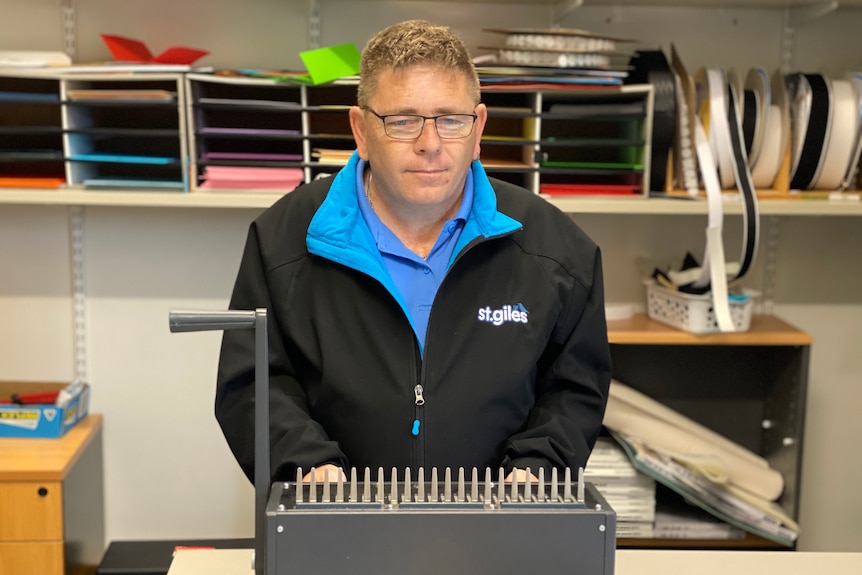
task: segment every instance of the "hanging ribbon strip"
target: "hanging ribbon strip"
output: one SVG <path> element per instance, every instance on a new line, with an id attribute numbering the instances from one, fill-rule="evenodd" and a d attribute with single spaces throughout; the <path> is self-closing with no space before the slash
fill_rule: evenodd
<path id="1" fill-rule="evenodd" d="M 691 104 L 700 112 L 692 127 L 696 155 L 708 201 L 708 221 L 706 231 L 706 247 L 701 267 L 678 272 L 669 272 L 667 276 L 680 292 L 696 294 L 711 293 L 716 320 L 719 328 L 723 332 L 735 330 L 728 299 L 728 285 L 746 275 L 754 263 L 759 241 L 759 217 L 755 190 L 749 165 L 739 103 L 738 88 L 728 81 L 722 70 L 708 69 L 700 72 L 695 87 L 698 102 Z M 739 263 L 729 265 L 725 260 L 723 241 L 723 207 L 722 188 L 735 186 L 739 192 L 743 208 L 742 254 Z M 689 78 L 683 77 L 678 79 L 680 87 L 685 85 Z M 674 66 L 678 74 L 682 67 Z"/>

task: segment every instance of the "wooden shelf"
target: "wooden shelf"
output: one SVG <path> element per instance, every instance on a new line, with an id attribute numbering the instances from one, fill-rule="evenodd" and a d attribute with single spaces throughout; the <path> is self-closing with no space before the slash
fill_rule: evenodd
<path id="1" fill-rule="evenodd" d="M 695 335 L 649 319 L 645 314 L 635 314 L 631 319 L 608 321 L 608 334 L 610 343 L 615 344 L 642 345 L 667 345 L 774 346 L 799 346 L 810 345 L 813 341 L 810 335 L 799 330 L 775 316 L 765 315 L 753 315 L 749 331 L 738 333 L 727 333 Z"/>
<path id="2" fill-rule="evenodd" d="M 789 549 L 781 544 L 747 532 L 744 537 L 737 539 L 728 539 L 724 540 L 716 539 L 650 538 L 617 538 L 616 549 L 723 549 L 756 550 L 784 550 Z"/>
<path id="3" fill-rule="evenodd" d="M 817 2 L 814 0 L 583 0 L 583 6 L 653 6 L 705 7 L 726 8 L 733 7 L 756 8 L 786 8 L 810 5 Z M 561 9 L 567 7 L 571 10 L 576 9 L 577 3 L 572 0 L 531 0 L 531 3 L 549 6 L 556 6 Z M 526 0 L 464 0 L 469 4 L 482 4 L 486 3 L 503 4 L 524 4 Z M 840 5 L 853 6 L 862 5 L 862 0 L 840 0 Z"/>
<path id="4" fill-rule="evenodd" d="M 149 191 L 58 189 L 32 189 L 0 188 L 0 204 L 127 207 L 145 207 L 168 208 L 180 207 L 201 208 L 231 208 L 235 209 L 266 208 L 273 204 L 281 195 L 277 193 L 212 193 L 196 192 L 192 193 Z M 548 201 L 568 213 L 621 215 L 707 215 L 706 201 L 693 201 L 662 199 L 548 198 Z M 759 202 L 759 215 L 792 216 L 862 216 L 862 202 L 819 200 L 768 200 Z M 725 214 L 741 215 L 741 205 L 737 202 L 725 202 Z"/>
<path id="5" fill-rule="evenodd" d="M 272 193 L 197 193 L 138 191 L 93 191 L 62 189 L 49 190 L 6 189 L 0 191 L 0 204 L 41 205 L 125 207 L 184 208 L 266 208 L 273 204 L 281 195 Z"/>
<path id="6" fill-rule="evenodd" d="M 62 481 L 101 429 L 103 420 L 102 416 L 91 414 L 78 423 L 61 438 L 39 439 L 0 438 L 0 451 L 3 455 L 3 464 L 0 468 L 0 481 Z"/>

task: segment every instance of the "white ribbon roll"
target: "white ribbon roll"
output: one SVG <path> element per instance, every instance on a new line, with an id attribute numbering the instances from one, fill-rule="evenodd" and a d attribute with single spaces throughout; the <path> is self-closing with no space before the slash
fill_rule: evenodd
<path id="1" fill-rule="evenodd" d="M 756 189 L 768 189 L 772 187 L 781 165 L 786 148 L 785 143 L 781 110 L 777 105 L 771 105 L 766 115 L 764 126 L 764 135 L 758 160 L 754 165 L 752 172 L 753 183 Z"/>
<path id="2" fill-rule="evenodd" d="M 832 91 L 831 126 L 819 175 L 815 180 L 814 189 L 821 190 L 835 190 L 840 186 L 847 170 L 854 147 L 857 132 L 856 125 L 856 93 L 850 82 L 842 80 L 831 80 Z"/>

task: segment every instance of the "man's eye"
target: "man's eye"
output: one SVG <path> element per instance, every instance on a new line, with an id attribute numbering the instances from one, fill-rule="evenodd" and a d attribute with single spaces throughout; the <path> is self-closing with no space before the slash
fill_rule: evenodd
<path id="1" fill-rule="evenodd" d="M 398 127 L 396 128 L 414 126 L 417 122 L 417 118 L 413 117 L 392 117 L 388 119 L 388 124 L 392 127 Z"/>
<path id="2" fill-rule="evenodd" d="M 444 127 L 451 128 L 459 127 L 465 122 L 460 117 L 454 116 L 443 116 L 438 119 L 438 123 Z"/>

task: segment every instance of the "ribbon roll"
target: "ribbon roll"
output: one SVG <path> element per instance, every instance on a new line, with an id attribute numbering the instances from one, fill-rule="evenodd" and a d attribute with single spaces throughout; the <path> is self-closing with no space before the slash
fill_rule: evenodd
<path id="1" fill-rule="evenodd" d="M 675 78 L 677 99 L 677 119 L 675 135 L 676 151 L 674 169 L 676 173 L 677 186 L 684 189 L 692 196 L 697 196 L 699 192 L 698 163 L 694 129 L 699 120 L 696 116 L 696 90 L 693 82 L 676 50 L 675 46 L 671 45 L 671 62 Z"/>
<path id="2" fill-rule="evenodd" d="M 760 154 L 757 161 L 752 166 L 752 178 L 756 189 L 772 188 L 783 164 L 791 136 L 788 98 L 784 76 L 779 72 L 775 72 L 770 81 L 769 91 L 770 97 L 770 106 L 764 116 L 763 137 Z"/>
<path id="3" fill-rule="evenodd" d="M 757 165 L 763 145 L 770 108 L 772 104 L 772 99 L 769 74 L 762 68 L 752 68 L 747 73 L 744 86 L 746 95 L 751 94 L 754 108 L 749 105 L 748 99 L 746 99 L 743 117 L 754 116 L 754 121 L 751 146 L 748 151 L 749 164 L 752 168 Z"/>
<path id="4" fill-rule="evenodd" d="M 663 193 L 666 188 L 668 159 L 674 140 L 676 116 L 676 87 L 673 73 L 663 52 L 659 50 L 653 51 L 638 51 L 629 64 L 634 67 L 625 80 L 626 84 L 639 84 L 648 83 L 653 86 L 654 105 L 653 106 L 650 172 L 650 190 Z"/>
<path id="5" fill-rule="evenodd" d="M 824 156 L 823 152 L 829 136 L 831 117 L 831 93 L 830 86 L 825 77 L 819 74 L 793 74 L 786 77 L 788 92 L 791 99 L 790 113 L 793 137 L 791 180 L 790 185 L 791 189 L 800 190 L 810 189 L 820 172 Z"/>
<path id="6" fill-rule="evenodd" d="M 752 180 L 756 189 L 767 189 L 772 187 L 783 159 L 786 148 L 785 144 L 786 140 L 783 129 L 782 112 L 778 105 L 771 105 L 766 115 L 764 123 L 764 136 L 761 147 L 761 152 L 757 162 L 752 168 Z"/>
<path id="7" fill-rule="evenodd" d="M 712 153 L 717 163 L 720 182 L 722 189 L 732 188 L 735 182 L 729 128 L 727 118 L 728 102 L 728 85 L 723 71 L 719 69 L 699 69 L 696 82 L 697 92 L 697 106 L 701 120 L 705 128 Z"/>
<path id="8" fill-rule="evenodd" d="M 857 131 L 857 106 L 855 90 L 849 81 L 837 80 L 830 80 L 832 97 L 831 116 L 829 137 L 825 147 L 823 160 L 819 176 L 814 184 L 814 188 L 818 190 L 835 190 L 839 188 L 845 176 L 854 149 Z"/>
<path id="9" fill-rule="evenodd" d="M 856 178 L 861 154 L 862 156 L 862 74 L 856 73 L 850 75 L 850 81 L 855 90 L 857 106 L 857 113 L 855 118 L 856 126 L 856 135 L 854 147 L 846 173 L 841 185 L 841 189 L 845 190 L 852 187 Z"/>

